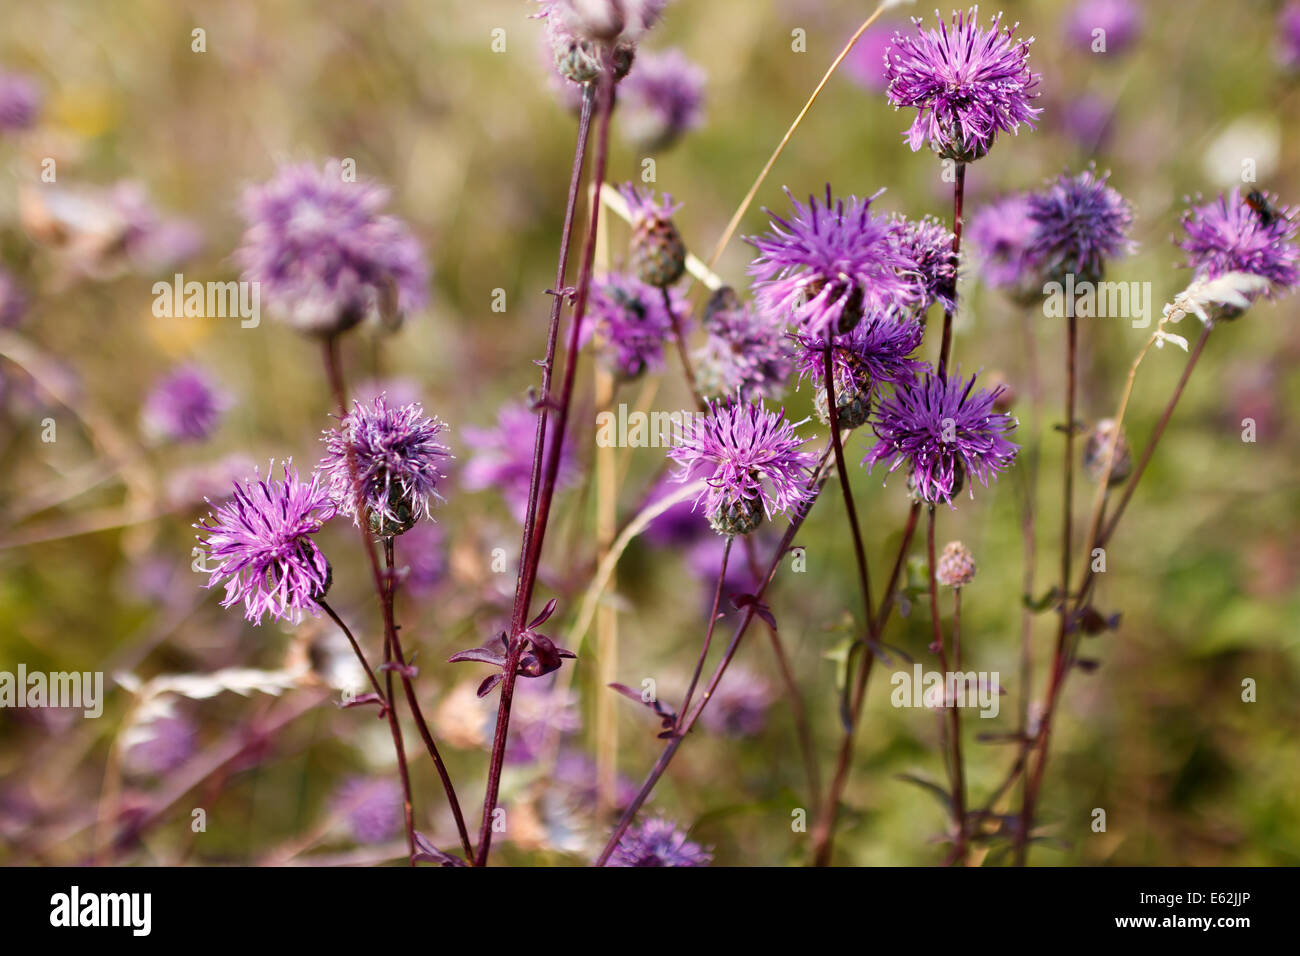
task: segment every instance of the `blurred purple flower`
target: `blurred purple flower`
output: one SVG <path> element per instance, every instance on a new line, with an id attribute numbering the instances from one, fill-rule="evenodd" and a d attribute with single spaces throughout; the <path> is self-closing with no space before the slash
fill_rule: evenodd
<path id="1" fill-rule="evenodd" d="M 863 460 L 869 471 L 878 463 L 888 462 L 890 474 L 906 463 L 910 469 L 910 482 L 917 495 L 927 503 L 948 502 L 961 491 L 969 474 L 985 485 L 1014 462 L 1018 448 L 1005 437 L 1017 424 L 1011 416 L 993 412 L 993 403 L 1002 390 L 975 390 L 975 375 L 964 383 L 958 375 L 946 381 L 930 370 L 912 383 L 901 385 L 878 406 L 874 429 L 879 440 Z"/>
<path id="2" fill-rule="evenodd" d="M 874 92 L 883 92 L 888 86 L 888 74 L 885 62 L 885 54 L 893 42 L 893 37 L 898 28 L 897 24 L 878 23 L 866 30 L 854 46 L 844 64 L 849 76 L 862 86 Z"/>
<path id="3" fill-rule="evenodd" d="M 418 523 L 403 536 L 399 562 L 407 567 L 408 573 L 404 581 L 404 588 L 418 595 L 431 591 L 445 579 L 448 567 L 444 532 L 440 524 L 428 521 Z"/>
<path id="4" fill-rule="evenodd" d="M 627 139 L 644 150 L 655 151 L 669 148 L 686 132 L 697 127 L 702 119 L 703 91 L 706 79 L 704 70 L 689 60 L 681 50 L 674 48 L 661 52 L 645 50 L 638 53 L 634 68 L 619 88 L 620 124 Z"/>
<path id="5" fill-rule="evenodd" d="M 152 438 L 175 442 L 200 442 L 211 436 L 231 402 L 231 397 L 217 387 L 206 372 L 198 366 L 188 365 L 176 368 L 157 381 L 146 398 L 141 413 L 142 429 Z"/>
<path id="6" fill-rule="evenodd" d="M 1084 52 L 1121 54 L 1130 48 L 1138 38 L 1142 27 L 1142 15 L 1139 4 L 1129 0 L 1077 0 L 1066 16 L 1064 25 L 1067 41 L 1079 50 Z M 1100 49 L 1093 48 L 1097 43 L 1101 44 Z"/>
<path id="7" fill-rule="evenodd" d="M 579 810 L 588 810 L 595 807 L 597 800 L 597 768 L 595 762 L 582 751 L 565 748 L 557 759 L 551 779 L 570 793 Z M 638 785 L 620 773 L 616 779 L 613 797 L 613 809 L 622 809 L 629 805 L 637 794 Z"/>
<path id="8" fill-rule="evenodd" d="M 0 329 L 12 329 L 17 327 L 24 317 L 27 309 L 27 298 L 15 277 L 4 269 L 0 268 Z"/>
<path id="9" fill-rule="evenodd" d="M 464 444 L 473 452 L 462 472 L 462 481 L 467 490 L 476 491 L 491 488 L 502 494 L 513 515 L 521 523 L 526 517 L 535 436 L 537 425 L 537 413 L 522 403 L 504 405 L 499 412 L 497 426 L 491 430 L 466 425 L 462 430 Z M 570 485 L 576 480 L 578 468 L 571 441 L 565 441 L 557 473 L 557 488 Z M 555 443 L 554 416 L 548 418 L 548 455 L 554 454 Z"/>
<path id="10" fill-rule="evenodd" d="M 1135 252 L 1136 243 L 1127 238 L 1133 221 L 1132 205 L 1107 183 L 1109 172 L 1098 177 L 1092 167 L 1075 176 L 1063 174 L 1040 191 L 1028 196 L 1028 215 L 1035 228 L 1028 245 L 1028 259 L 1044 280 L 1059 280 L 1068 273 L 1081 280 L 1097 282 L 1103 275 L 1108 261 Z"/>
<path id="11" fill-rule="evenodd" d="M 1292 1 L 1278 15 L 1276 29 L 1278 40 L 1278 59 L 1283 66 L 1292 69 L 1300 69 L 1300 2 Z"/>
<path id="12" fill-rule="evenodd" d="M 980 274 L 988 285 L 1011 290 L 1028 289 L 1036 293 L 1038 275 L 1029 265 L 1029 250 L 1035 227 L 1029 216 L 1028 195 L 1015 194 L 981 206 L 972 218 L 969 228 L 969 239 Z"/>
<path id="13" fill-rule="evenodd" d="M 807 206 L 786 191 L 795 210 L 789 221 L 769 212 L 773 224 L 770 233 L 746 239 L 759 252 L 749 268 L 757 301 L 774 321 L 794 320 L 811 334 L 824 336 L 827 331 L 841 333 L 849 331 L 863 315 L 896 304 L 917 303 L 915 286 L 905 273 L 917 272 L 917 264 L 903 255 L 896 241 L 896 226 L 885 217 L 871 214 L 870 205 L 875 197 L 834 200 L 828 184 L 824 202 L 810 196 Z"/>
<path id="14" fill-rule="evenodd" d="M 657 516 L 646 528 L 643 536 L 652 545 L 663 548 L 677 547 L 698 541 L 706 534 L 704 526 L 697 515 L 692 501 L 688 497 Z M 681 484 L 673 479 L 671 475 L 664 475 L 655 485 L 648 494 L 642 508 L 647 507 L 681 490 Z M 717 542 L 716 537 L 710 535 L 708 541 Z"/>
<path id="15" fill-rule="evenodd" d="M 512 708 L 505 758 L 508 763 L 523 764 L 534 762 L 551 746 L 580 729 L 582 725 L 577 695 L 573 691 L 559 688 L 551 681 L 528 680 L 517 683 Z M 493 723 L 489 730 L 489 737 L 495 725 L 496 708 L 492 707 Z"/>
<path id="16" fill-rule="evenodd" d="M 27 75 L 11 72 L 1 72 L 0 77 L 0 132 L 10 133 L 28 129 L 35 125 L 39 116 L 42 99 L 40 89 L 34 80 Z"/>
<path id="17" fill-rule="evenodd" d="M 427 299 L 428 267 L 419 243 L 400 219 L 380 212 L 389 199 L 388 189 L 368 180 L 345 181 L 342 164 L 332 159 L 319 169 L 309 164 L 282 166 L 268 183 L 245 190 L 242 207 L 247 227 L 235 257 L 246 281 L 258 282 L 268 304 L 301 331 L 324 334 L 346 330 L 373 313 L 389 317 L 419 309 Z"/>
<path id="18" fill-rule="evenodd" d="M 916 37 L 897 34 L 886 55 L 889 101 L 896 107 L 915 107 L 919 113 L 905 136 L 913 152 L 927 142 L 937 154 L 963 163 L 978 159 L 987 154 L 999 132 L 1017 133 L 1021 123 L 1033 128 L 1041 110 L 1031 106 L 1039 78 L 1026 66 L 1031 39 L 1012 40 L 1017 25 L 1001 30 L 1001 13 L 994 17 L 989 30 L 979 28 L 977 8 L 953 15 L 952 30 L 940 18 L 937 30 L 923 30 L 920 19 L 915 19 Z"/>
<path id="19" fill-rule="evenodd" d="M 273 461 L 266 478 L 235 483 L 232 498 L 216 507 L 196 528 L 206 533 L 207 558 L 218 562 L 205 586 L 210 588 L 225 579 L 224 608 L 243 602 L 246 619 L 260 626 L 265 615 L 299 624 L 305 611 L 317 615 L 317 602 L 328 591 L 332 578 L 329 562 L 311 538 L 336 511 L 328 491 L 321 487 L 316 473 L 307 484 L 300 481 L 290 462 L 284 462 L 282 482 L 270 477 Z"/>
<path id="20" fill-rule="evenodd" d="M 171 268 L 194 257 L 202 247 L 202 233 L 196 224 L 188 220 L 164 217 L 154 205 L 145 186 L 135 181 L 123 181 L 114 185 L 108 193 L 108 199 L 122 223 L 121 246 L 137 271 L 152 273 Z"/>
<path id="21" fill-rule="evenodd" d="M 580 342 L 584 345 L 596 336 L 605 362 L 613 374 L 625 381 L 635 379 L 647 370 L 662 367 L 664 341 L 672 336 L 672 320 L 665 305 L 663 291 L 623 272 L 611 272 L 592 280 L 590 306 L 580 334 Z M 683 321 L 688 305 L 679 292 L 669 291 L 670 300 Z"/>
<path id="22" fill-rule="evenodd" d="M 337 789 L 330 802 L 333 814 L 345 820 L 355 843 L 363 845 L 379 844 L 395 837 L 402 828 L 404 819 L 404 803 L 402 790 L 397 781 L 390 777 L 354 777 L 346 781 Z"/>
<path id="23" fill-rule="evenodd" d="M 183 765 L 196 751 L 197 730 L 189 719 L 174 712 L 134 726 L 125 733 L 123 742 L 125 747 L 124 765 L 128 772 L 140 776 L 161 777 Z"/>
<path id="24" fill-rule="evenodd" d="M 728 669 L 724 678 L 700 715 L 700 721 L 708 731 L 716 734 L 742 737 L 760 734 L 765 726 L 767 713 L 773 700 L 773 691 L 769 681 L 741 665 L 734 665 Z"/>
<path id="25" fill-rule="evenodd" d="M 785 390 L 792 368 L 790 345 L 781 325 L 768 315 L 734 299 L 708 311 L 705 324 L 708 334 L 705 345 L 694 355 L 699 382 L 706 395 L 715 396 L 739 395 L 743 401 L 779 397 Z"/>
<path id="26" fill-rule="evenodd" d="M 1108 137 L 1114 113 L 1111 103 L 1105 97 L 1081 92 L 1065 100 L 1060 107 L 1061 123 L 1066 135 L 1084 152 L 1092 152 L 1099 148 Z"/>
<path id="27" fill-rule="evenodd" d="M 797 450 L 808 440 L 796 437 L 793 424 L 785 420 L 785 410 L 775 414 L 759 404 L 713 402 L 707 414 L 691 416 L 682 426 L 679 443 L 669 451 L 669 457 L 681 466 L 676 479 L 683 482 L 704 476 L 709 487 L 696 500 L 705 502 L 708 519 L 719 534 L 746 534 L 753 530 L 765 515 L 769 519 L 780 513 L 798 509 L 812 497 L 806 481 L 816 459 L 814 455 Z"/>
<path id="28" fill-rule="evenodd" d="M 426 417 L 419 402 L 397 407 L 388 405 L 383 395 L 366 404 L 356 403 L 337 429 L 325 431 L 326 455 L 318 466 L 330 493 L 342 514 L 351 516 L 359 527 L 362 509 L 368 513 L 371 533 L 386 535 L 401 534 L 430 511 L 430 498 L 440 498 L 437 485 L 445 478 L 444 465 L 451 457 L 449 448 L 438 439 L 446 426 L 437 418 Z M 357 487 L 353 485 L 352 470 L 355 466 Z"/>
<path id="29" fill-rule="evenodd" d="M 1300 280 L 1300 253 L 1294 241 L 1300 226 L 1291 218 L 1296 211 L 1290 207 L 1278 207 L 1276 197 L 1271 194 L 1262 194 L 1272 211 L 1263 216 L 1246 202 L 1239 187 L 1234 187 L 1229 193 L 1220 195 L 1216 200 L 1187 210 L 1181 220 L 1186 236 L 1177 243 L 1188 255 L 1187 266 L 1193 269 L 1197 279 L 1212 279 L 1233 271 L 1245 272 L 1264 277 L 1271 283 L 1270 296 L 1291 291 Z"/>
<path id="30" fill-rule="evenodd" d="M 713 860 L 710 851 L 687 839 L 685 834 L 672 823 L 662 818 L 654 818 L 628 828 L 610 857 L 607 865 L 619 867 L 681 867 L 706 866 Z"/>

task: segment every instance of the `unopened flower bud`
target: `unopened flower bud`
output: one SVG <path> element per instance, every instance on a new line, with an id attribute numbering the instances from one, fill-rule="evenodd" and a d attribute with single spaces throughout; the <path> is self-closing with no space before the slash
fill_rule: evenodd
<path id="1" fill-rule="evenodd" d="M 960 588 L 970 583 L 976 572 L 976 566 L 970 551 L 959 541 L 952 541 L 947 544 L 936 564 L 935 575 L 937 582 L 945 587 Z"/>
<path id="2" fill-rule="evenodd" d="M 1083 455 L 1083 468 L 1091 481 L 1100 482 L 1103 478 L 1111 442 L 1116 441 L 1108 484 L 1113 485 L 1123 483 L 1132 472 L 1132 459 L 1130 446 L 1122 430 L 1116 435 L 1116 424 L 1113 419 L 1108 418 L 1098 422 L 1088 436 Z"/>
<path id="3" fill-rule="evenodd" d="M 740 497 L 722 502 L 708 517 L 711 527 L 718 533 L 724 535 L 745 535 L 755 530 L 761 524 L 764 514 L 761 499 Z"/>

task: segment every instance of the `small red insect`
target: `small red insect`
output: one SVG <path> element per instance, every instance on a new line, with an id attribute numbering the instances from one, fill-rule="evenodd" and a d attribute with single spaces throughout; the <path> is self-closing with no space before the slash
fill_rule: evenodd
<path id="1" fill-rule="evenodd" d="M 1245 202 L 1256 214 L 1264 226 L 1270 226 L 1282 216 L 1273 208 L 1265 194 L 1259 190 L 1252 190 L 1245 198 Z"/>

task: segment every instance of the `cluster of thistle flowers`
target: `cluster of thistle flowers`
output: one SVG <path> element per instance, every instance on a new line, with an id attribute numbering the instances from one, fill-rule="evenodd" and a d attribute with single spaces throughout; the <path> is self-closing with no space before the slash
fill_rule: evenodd
<path id="1" fill-rule="evenodd" d="M 345 515 L 377 536 L 388 537 L 406 533 L 430 512 L 451 453 L 440 437 L 446 426 L 437 418 L 427 417 L 418 403 L 390 407 L 382 395 L 366 403 L 357 402 L 338 427 L 324 432 L 325 454 L 308 480 L 302 480 L 290 462 L 285 462 L 280 480 L 272 474 L 235 484 L 232 495 L 195 526 L 207 534 L 202 539 L 212 562 L 208 587 L 225 582 L 224 607 L 242 603 L 247 620 L 259 625 L 265 616 L 300 623 L 304 612 L 315 614 L 332 583 L 332 568 L 313 538 L 334 515 Z"/>
<path id="2" fill-rule="evenodd" d="M 207 587 L 225 582 L 224 606 L 243 605 L 247 619 L 259 625 L 266 616 L 298 623 L 305 612 L 315 614 L 331 583 L 331 567 L 313 538 L 334 515 L 348 516 L 377 536 L 389 537 L 407 532 L 429 515 L 452 452 L 443 442 L 444 422 L 426 415 L 419 402 L 390 403 L 385 393 L 363 401 L 357 401 L 336 427 L 324 433 L 325 454 L 307 481 L 287 461 L 277 479 L 273 463 L 267 476 L 235 483 L 232 493 L 198 524 L 212 566 Z M 400 220 L 381 212 L 388 193 L 371 182 L 345 180 L 338 164 L 285 166 L 266 184 L 248 190 L 243 201 L 247 230 L 236 256 L 248 281 L 258 282 L 279 317 L 308 334 L 334 337 L 371 316 L 393 319 L 423 303 L 428 270 L 418 243 Z M 208 434 L 228 400 L 198 371 L 186 368 L 163 380 L 145 405 L 145 428 L 177 440 L 196 440 Z"/>

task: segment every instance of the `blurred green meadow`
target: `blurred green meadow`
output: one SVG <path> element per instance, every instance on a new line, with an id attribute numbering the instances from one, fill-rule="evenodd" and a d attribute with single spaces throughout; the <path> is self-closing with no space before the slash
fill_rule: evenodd
<path id="1" fill-rule="evenodd" d="M 391 334 L 367 324 L 344 341 L 350 383 L 400 381 L 450 426 L 449 444 L 463 465 L 462 427 L 493 425 L 499 408 L 537 386 L 576 121 L 552 89 L 533 4 L 524 0 L 14 1 L 5 7 L 0 68 L 33 75 L 45 94 L 38 126 L 0 141 L 0 262 L 27 290 L 27 317 L 0 348 L 0 669 L 106 671 L 102 718 L 0 709 L 0 861 L 11 863 L 388 862 L 405 855 L 400 834 L 368 848 L 329 821 L 340 780 L 394 773 L 388 730 L 370 711 L 339 709 L 327 680 L 309 676 L 277 695 L 229 692 L 177 701 L 196 733 L 195 762 L 236 742 L 243 756 L 186 786 L 186 767 L 153 777 L 120 769 L 133 698 L 112 676 L 211 675 L 233 667 L 306 673 L 319 663 L 329 621 L 250 627 L 190 568 L 201 501 L 174 492 L 178 476 L 231 455 L 314 464 L 333 409 L 316 344 L 267 314 L 255 329 L 228 318 L 154 316 L 154 281 L 238 279 L 239 194 L 286 162 L 353 158 L 359 175 L 390 186 L 389 208 L 416 232 L 432 264 L 431 304 Z M 1058 716 L 1038 819 L 1059 842 L 1034 848 L 1035 864 L 1300 864 L 1300 424 L 1300 331 L 1293 299 L 1261 303 L 1214 335 L 1109 552 L 1096 603 L 1123 616 L 1118 631 L 1086 640 L 1096 671 L 1072 675 Z M 1172 241 L 1187 196 L 1211 196 L 1240 182 L 1242 157 L 1255 159 L 1260 185 L 1300 202 L 1300 77 L 1274 62 L 1276 2 L 1149 1 L 1139 42 L 1126 54 L 1084 54 L 1064 42 L 1061 1 L 1006 2 L 1006 18 L 1035 39 L 1029 64 L 1043 76 L 1040 128 L 1006 137 L 967 173 L 967 223 L 984 202 L 1094 161 L 1136 208 L 1138 253 L 1113 265 L 1107 279 L 1152 283 L 1154 315 L 1190 278 Z M 670 148 L 649 154 L 625 141 L 615 113 L 609 181 L 637 180 L 653 158 L 655 187 L 683 205 L 675 221 L 693 252 L 706 259 L 753 178 L 870 4 L 829 0 L 677 0 L 645 45 L 680 48 L 707 73 L 704 123 Z M 404 643 L 419 650 L 419 686 L 474 830 L 485 784 L 493 702 L 472 699 L 482 668 L 443 663 L 451 652 L 486 642 L 508 621 L 520 527 L 498 494 L 460 489 L 454 477 L 438 516 L 442 580 L 429 593 L 398 596 Z M 646 810 L 678 821 L 724 865 L 806 864 L 811 836 L 791 827 L 795 810 L 816 814 L 769 638 L 755 627 L 737 659 L 774 697 L 761 732 L 740 737 L 700 730 L 685 745 Z M 831 80 L 761 189 L 739 232 L 754 235 L 789 205 L 782 191 L 882 194 L 881 208 L 951 220 L 951 188 L 930 152 L 911 153 L 900 135 L 911 121 L 844 66 Z M 1023 560 L 1019 468 L 939 516 L 941 541 L 963 540 L 979 568 L 962 598 L 966 667 L 1000 673 L 1006 690 L 998 719 L 967 721 L 968 787 L 979 805 L 1006 774 L 1014 748 L 972 738 L 1014 730 L 1023 699 L 1019 668 Z M 837 864 L 933 864 L 943 860 L 941 805 L 898 774 L 944 778 L 936 716 L 890 705 L 889 666 L 875 669 L 835 846 Z M 769 599 L 808 707 L 824 786 L 840 739 L 835 665 L 860 602 L 843 508 L 833 481 L 800 534 L 807 570 L 779 572 Z M 1017 391 L 1020 441 L 1029 441 L 1029 322 L 1044 389 L 1036 592 L 1046 592 L 1058 566 L 1064 325 L 1013 305 L 964 265 L 953 359 L 966 372 L 1000 373 Z M 637 784 L 661 750 L 653 717 L 602 686 L 594 627 L 578 649 L 570 632 L 595 561 L 596 495 L 586 482 L 565 492 L 547 543 L 543 591 L 561 600 L 550 636 L 580 653 L 568 674 L 580 723 L 565 747 L 591 755 L 614 735 L 618 772 Z M 617 621 L 617 680 L 636 688 L 648 675 L 680 695 L 698 650 L 711 584 L 683 553 L 634 541 L 605 604 Z M 139 181 L 161 213 L 198 224 L 203 246 L 177 268 L 88 271 L 33 224 L 49 157 L 61 188 Z M 548 793 L 552 756 L 509 767 L 502 796 L 510 819 L 496 862 L 570 865 L 588 861 L 613 822 L 599 811 L 557 811 Z M 182 362 L 200 363 L 235 399 L 214 438 L 198 446 L 153 446 L 140 435 L 140 406 L 156 377 Z M 1112 318 L 1082 322 L 1081 418 L 1113 415 L 1132 359 L 1151 331 Z M 372 649 L 383 635 L 354 531 L 335 521 L 320 538 L 335 567 L 331 600 Z M 851 469 L 875 575 L 882 581 L 907 511 L 905 480 Z M 1126 419 L 1130 441 L 1142 447 L 1186 360 L 1168 346 L 1143 362 Z M 619 526 L 636 513 L 664 464 L 662 448 L 617 449 Z M 454 832 L 433 770 L 409 730 L 418 828 L 445 839 Z M 596 371 L 584 353 L 571 438 L 585 464 L 595 456 Z M 923 661 L 930 636 L 925 606 L 915 603 L 884 640 Z M 1036 618 L 1034 699 L 1041 697 L 1056 624 L 1050 612 Z M 649 399 L 656 410 L 689 409 L 690 396 L 671 363 Z M 1106 123 L 1088 138 L 1064 118 L 1084 94 L 1105 106 Z M 750 249 L 737 238 L 715 269 L 743 292 Z M 785 397 L 793 419 L 813 415 L 808 386 Z M 614 218 L 606 255 L 620 262 L 629 230 Z M 886 23 L 934 15 L 926 4 L 889 11 Z M 1086 517 L 1094 486 L 1079 478 L 1075 520 Z M 633 408 L 649 394 L 636 382 L 613 396 Z M 296 705 L 304 712 L 271 733 L 258 729 Z M 870 447 L 866 429 L 846 449 L 854 462 Z"/>

